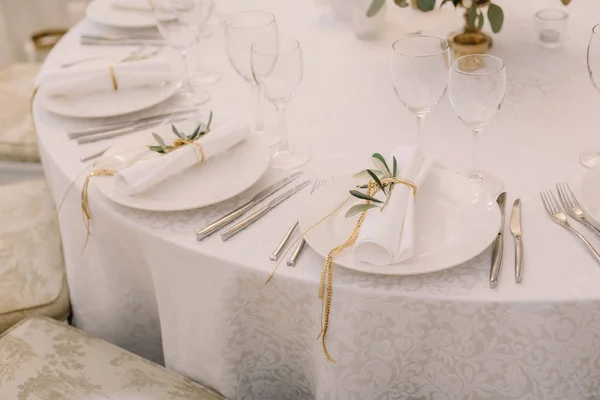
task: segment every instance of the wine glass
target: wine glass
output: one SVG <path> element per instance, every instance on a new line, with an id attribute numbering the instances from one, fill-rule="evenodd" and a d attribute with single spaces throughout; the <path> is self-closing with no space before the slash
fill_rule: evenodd
<path id="1" fill-rule="evenodd" d="M 254 95 L 255 108 L 254 117 L 253 131 L 260 134 L 264 133 L 264 125 L 260 106 L 261 90 L 252 73 L 251 60 L 251 46 L 256 42 L 263 42 L 276 49 L 278 45 L 278 29 L 274 15 L 268 12 L 259 10 L 252 10 L 234 13 L 228 16 L 225 22 L 225 36 L 227 55 L 232 66 L 239 76 L 251 85 Z"/>
<path id="2" fill-rule="evenodd" d="M 420 144 L 425 118 L 436 104 L 442 99 L 447 89 L 448 79 L 449 46 L 447 41 L 438 37 L 423 35 L 412 35 L 393 42 L 390 63 L 391 75 L 395 92 L 400 100 L 417 118 L 417 144 Z"/>
<path id="3" fill-rule="evenodd" d="M 468 174 L 469 178 L 480 183 L 490 194 L 498 194 L 502 189 L 503 183 L 500 179 L 486 173 L 485 175 L 479 170 L 477 160 L 477 147 L 480 135 L 484 128 L 488 126 L 495 116 L 503 103 L 506 91 L 506 74 L 505 63 L 499 58 L 489 55 L 468 55 L 455 59 L 452 63 L 449 79 L 449 98 L 456 115 L 473 132 L 472 169 Z"/>
<path id="4" fill-rule="evenodd" d="M 600 92 L 600 24 L 598 24 L 593 27 L 591 36 L 590 37 L 587 50 L 587 66 L 589 75 L 592 83 L 596 90 Z M 600 160 L 600 148 L 592 148 L 590 149 L 586 149 L 580 153 L 579 158 L 581 163 L 587 168 L 591 168 L 597 164 Z"/>
<path id="5" fill-rule="evenodd" d="M 188 64 L 187 56 L 191 47 L 197 43 L 211 13 L 213 5 L 213 0 L 152 0 L 153 12 L 157 22 L 157 27 L 161 34 L 173 48 L 182 55 L 186 79 L 180 93 L 197 104 L 205 102 L 210 99 L 210 94 L 199 89 L 194 83 Z"/>
<path id="6" fill-rule="evenodd" d="M 251 62 L 252 74 L 261 87 L 264 95 L 276 107 L 279 118 L 281 143 L 278 151 L 274 154 L 271 165 L 272 168 L 285 169 L 295 168 L 307 162 L 310 154 L 305 150 L 292 149 L 289 144 L 286 126 L 285 109 L 288 102 L 294 98 L 297 89 L 303 78 L 303 61 L 302 52 L 299 42 L 294 39 L 288 39 L 275 42 L 270 40 L 254 43 L 251 47 Z"/>

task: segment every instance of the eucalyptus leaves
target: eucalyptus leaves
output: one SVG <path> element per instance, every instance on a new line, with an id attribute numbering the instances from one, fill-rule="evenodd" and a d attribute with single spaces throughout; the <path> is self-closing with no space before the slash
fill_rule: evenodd
<path id="1" fill-rule="evenodd" d="M 393 182 L 386 185 L 382 183 L 382 179 L 391 178 L 397 178 L 398 169 L 396 157 L 393 157 L 393 163 L 392 170 L 390 170 L 386 161 L 382 155 L 375 152 L 372 156 L 372 161 L 375 168 L 362 171 L 354 175 L 355 178 L 362 179 L 371 179 L 385 195 L 385 201 L 380 200 L 366 193 L 356 190 L 350 190 L 351 195 L 362 200 L 366 200 L 366 203 L 355 205 L 349 209 L 345 216 L 347 218 L 367 210 L 375 208 L 383 210 L 390 198 L 395 184 Z M 365 184 L 357 187 L 357 189 L 367 189 L 370 184 Z"/>
<path id="2" fill-rule="evenodd" d="M 171 125 L 172 131 L 177 137 L 171 146 L 167 145 L 162 137 L 155 133 L 152 134 L 158 145 L 150 145 L 148 146 L 150 150 L 161 154 L 166 154 L 184 145 L 195 141 L 210 132 L 210 128 L 213 118 L 213 114 L 211 110 L 207 124 L 201 123 L 197 126 L 191 135 L 187 135 L 176 128 L 175 125 Z"/>

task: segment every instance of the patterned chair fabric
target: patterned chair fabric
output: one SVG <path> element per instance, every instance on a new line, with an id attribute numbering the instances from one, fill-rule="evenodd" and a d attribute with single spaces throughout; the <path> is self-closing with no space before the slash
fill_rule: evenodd
<path id="1" fill-rule="evenodd" d="M 224 398 L 186 378 L 126 351 L 60 322 L 45 318 L 32 318 L 24 321 L 5 332 L 0 338 L 0 399 L 31 400 L 216 400 Z"/>
<path id="2" fill-rule="evenodd" d="M 36 77 L 39 71 L 39 65 L 32 63 L 17 63 L 0 70 L 0 161 L 40 162 L 35 131 L 32 121 L 30 106 L 31 98 L 34 88 Z"/>
<path id="3" fill-rule="evenodd" d="M 44 180 L 33 180 L 0 186 L 0 333 L 21 320 L 33 316 L 45 316 L 64 320 L 69 314 L 70 310 L 68 289 L 66 283 L 60 235 L 54 204 Z"/>

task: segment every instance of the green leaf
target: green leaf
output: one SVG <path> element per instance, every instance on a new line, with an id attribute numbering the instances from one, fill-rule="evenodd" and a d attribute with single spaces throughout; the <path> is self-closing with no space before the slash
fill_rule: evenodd
<path id="1" fill-rule="evenodd" d="M 474 30 L 475 30 L 475 22 L 477 15 L 477 9 L 476 4 L 474 0 L 472 0 L 472 6 L 467 9 L 467 24 L 469 29 Z"/>
<path id="2" fill-rule="evenodd" d="M 355 174 L 353 177 L 359 179 L 369 179 L 370 177 L 369 173 L 368 173 L 366 169 Z M 383 172 L 376 170 L 375 169 L 374 173 L 380 178 L 385 176 Z"/>
<path id="3" fill-rule="evenodd" d="M 397 164 L 397 160 L 394 155 L 393 160 L 393 177 L 397 177 L 398 168 Z"/>
<path id="4" fill-rule="evenodd" d="M 374 16 L 381 10 L 385 3 L 385 0 L 373 0 L 373 1 L 367 12 L 366 16 L 370 18 Z"/>
<path id="5" fill-rule="evenodd" d="M 440 8 L 444 6 L 446 3 L 451 2 L 452 2 L 455 7 L 456 7 L 456 3 L 455 5 L 453 0 L 443 0 L 440 6 Z"/>
<path id="6" fill-rule="evenodd" d="M 157 152 L 163 154 L 165 153 L 164 149 L 160 146 L 155 146 L 151 145 L 149 146 L 148 146 L 151 151 Z"/>
<path id="7" fill-rule="evenodd" d="M 346 218 L 348 218 L 364 211 L 366 211 L 373 208 L 378 208 L 380 207 L 374 204 L 358 204 L 353 206 L 352 206 L 345 215 Z"/>
<path id="8" fill-rule="evenodd" d="M 375 182 L 387 197 L 387 192 L 385 188 L 380 180 L 374 172 L 370 170 L 367 170 L 367 171 L 370 176 Z"/>
<path id="9" fill-rule="evenodd" d="M 491 3 L 488 8 L 487 14 L 489 19 L 492 30 L 494 33 L 498 33 L 501 29 L 503 25 L 504 18 L 504 14 L 502 8 L 495 4 Z"/>
<path id="10" fill-rule="evenodd" d="M 409 6 L 409 3 L 405 0 L 394 0 L 394 3 L 401 8 L 405 8 Z"/>
<path id="11" fill-rule="evenodd" d="M 211 124 L 213 119 L 213 114 L 212 109 L 209 116 L 208 124 L 207 122 L 206 132 L 210 131 Z"/>
<path id="12" fill-rule="evenodd" d="M 196 128 L 192 134 L 189 138 L 189 140 L 193 140 L 192 141 L 196 140 L 199 136 L 201 128 L 202 128 L 202 124 L 199 124 Z"/>
<path id="13" fill-rule="evenodd" d="M 154 138 L 159 144 L 166 153 L 167 150 L 167 146 L 162 137 L 155 133 L 152 134 Z"/>
<path id="14" fill-rule="evenodd" d="M 484 22 L 484 17 L 482 12 L 479 12 L 477 18 L 477 29 L 480 30 L 483 28 Z"/>
<path id="15" fill-rule="evenodd" d="M 179 138 L 181 139 L 185 139 L 185 135 L 179 132 L 175 126 L 176 125 L 171 125 L 172 130 L 175 135 Z"/>
<path id="16" fill-rule="evenodd" d="M 385 160 L 382 155 L 378 153 L 374 153 L 372 156 L 372 161 L 375 167 L 382 172 L 388 177 L 392 177 L 391 173 L 387 164 Z"/>
<path id="17" fill-rule="evenodd" d="M 383 202 L 371 196 L 365 194 L 359 191 L 355 190 L 350 190 L 350 193 L 351 195 L 360 199 L 366 200 L 378 203 L 383 203 Z"/>
<path id="18" fill-rule="evenodd" d="M 359 189 L 364 189 L 368 188 L 369 185 L 367 184 L 363 184 L 365 185 L 361 185 L 355 186 Z"/>
<path id="19" fill-rule="evenodd" d="M 420 10 L 426 12 L 431 11 L 435 8 L 436 0 L 417 0 L 417 3 Z"/>

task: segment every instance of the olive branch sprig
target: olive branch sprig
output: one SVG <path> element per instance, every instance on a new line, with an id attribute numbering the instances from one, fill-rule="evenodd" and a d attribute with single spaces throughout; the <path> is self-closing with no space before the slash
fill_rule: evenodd
<path id="1" fill-rule="evenodd" d="M 363 170 L 353 176 L 358 179 L 368 179 L 374 182 L 385 195 L 385 201 L 380 200 L 372 196 L 355 189 L 349 191 L 352 196 L 367 201 L 364 203 L 355 205 L 349 209 L 345 216 L 347 218 L 370 209 L 379 208 L 381 212 L 388 202 L 391 196 L 394 185 L 394 182 L 384 185 L 381 180 L 389 178 L 397 178 L 398 170 L 397 161 L 394 156 L 391 171 L 384 157 L 378 153 L 372 154 L 372 162 L 375 168 Z M 369 183 L 357 186 L 357 189 L 368 189 Z"/>
<path id="2" fill-rule="evenodd" d="M 178 130 L 175 125 L 171 125 L 171 129 L 177 138 L 175 141 L 179 141 L 180 145 L 179 146 L 173 145 L 170 146 L 166 144 L 164 139 L 159 135 L 155 133 L 152 134 L 158 145 L 149 145 L 148 148 L 152 151 L 162 154 L 168 153 L 180 147 L 182 143 L 186 144 L 197 140 L 203 136 L 209 133 L 213 118 L 213 114 L 211 110 L 207 124 L 201 123 L 195 128 L 192 134 L 188 135 Z"/>

